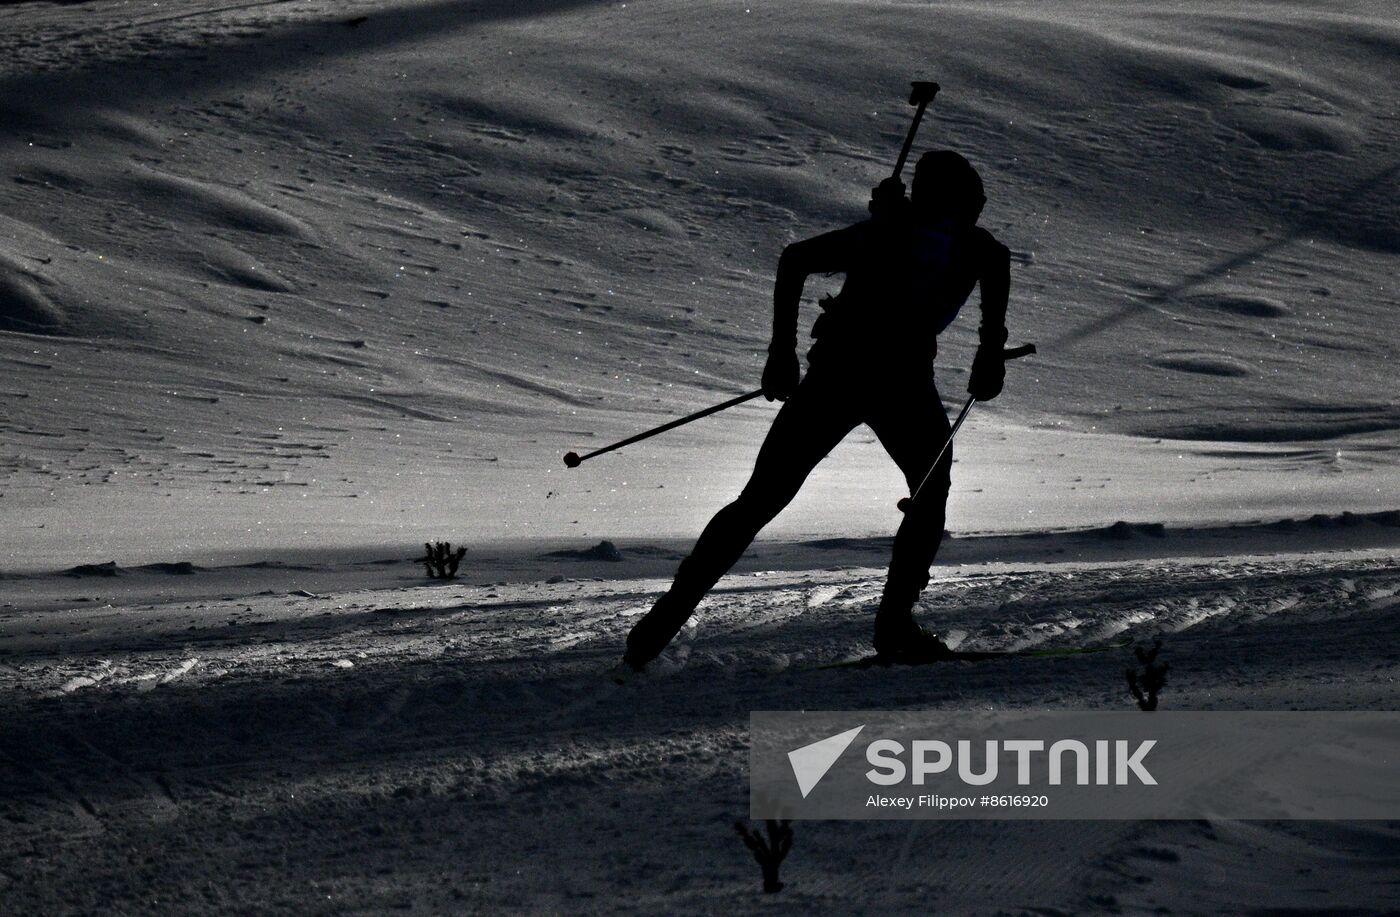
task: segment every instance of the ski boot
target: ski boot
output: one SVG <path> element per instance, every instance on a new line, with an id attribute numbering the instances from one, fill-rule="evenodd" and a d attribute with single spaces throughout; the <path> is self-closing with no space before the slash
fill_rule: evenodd
<path id="1" fill-rule="evenodd" d="M 911 617 L 894 624 L 885 623 L 877 619 L 874 640 L 874 645 L 878 658 L 891 664 L 918 665 L 954 658 L 955 654 L 936 633 L 917 624 Z"/>
<path id="2" fill-rule="evenodd" d="M 701 598 L 673 587 L 656 602 L 652 609 L 634 625 L 627 638 L 623 664 L 639 673 L 666 648 L 682 629 Z"/>

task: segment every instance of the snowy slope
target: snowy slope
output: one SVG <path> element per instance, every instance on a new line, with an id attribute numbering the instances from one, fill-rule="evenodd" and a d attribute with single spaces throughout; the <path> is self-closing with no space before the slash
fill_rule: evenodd
<path id="1" fill-rule="evenodd" d="M 154 560 L 309 543 L 413 542 L 438 533 L 464 538 L 688 533 L 739 485 L 773 408 L 755 404 L 565 475 L 557 459 L 753 387 L 762 361 L 774 261 L 786 242 L 862 217 L 869 186 L 885 173 L 906 125 L 905 82 L 920 75 L 945 87 L 921 141 L 964 149 L 985 174 L 991 199 L 984 222 L 1014 249 L 1012 339 L 1039 341 L 1042 356 L 1013 368 L 1007 394 L 970 425 L 951 525 L 962 530 L 1372 510 L 1395 479 L 1396 160 L 1400 35 L 1390 3 L 921 4 L 856 2 L 280 2 L 193 3 L 4 6 L 0 20 L 0 469 L 10 567 L 43 567 L 76 536 L 100 559 Z M 860 430 L 777 532 L 888 532 L 899 479 Z M 952 330 L 939 361 L 947 399 L 961 397 L 972 316 Z"/>
<path id="2" fill-rule="evenodd" d="M 1170 709 L 1395 708 L 1396 519 L 1392 509 L 1400 425 L 1395 385 L 1400 26 L 1392 3 L 730 2 L 726 0 L 183 0 L 179 3 L 0 4 L 0 792 L 0 909 L 9 912 L 838 913 L 1321 913 L 1399 908 L 1395 825 L 1234 823 L 800 824 L 783 896 L 764 896 L 731 824 L 746 811 L 747 712 L 764 708 L 1123 709 L 1122 653 L 1009 660 L 893 672 L 810 670 L 864 651 L 888 545 L 901 483 L 866 430 L 846 441 L 774 532 L 832 537 L 762 545 L 725 581 L 652 680 L 618 689 L 601 677 L 702 521 L 739 486 L 774 407 L 760 402 L 566 473 L 558 459 L 756 386 L 777 254 L 787 242 L 857 219 L 905 131 L 905 82 L 930 77 L 945 87 L 922 139 L 968 152 L 991 192 L 985 223 L 1014 250 L 1012 337 L 1042 346 L 960 439 L 950 527 L 1022 535 L 950 541 L 920 615 L 965 648 L 1049 647 L 1166 635 Z M 426 587 L 404 546 L 445 536 L 472 546 L 462 582 Z M 938 369 L 949 403 L 959 401 L 974 323 L 969 315 L 946 338 Z M 618 538 L 626 560 L 610 565 L 545 555 L 566 540 Z M 113 576 L 13 575 L 114 559 Z M 1045 534 L 1122 519 L 1170 525 Z M 1203 520 L 1298 519 L 1214 530 Z"/>

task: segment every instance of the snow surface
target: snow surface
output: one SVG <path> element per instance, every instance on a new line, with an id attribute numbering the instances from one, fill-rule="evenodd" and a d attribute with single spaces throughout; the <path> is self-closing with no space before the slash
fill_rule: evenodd
<path id="1" fill-rule="evenodd" d="M 1120 708 L 1127 703 L 1118 652 L 869 673 L 808 670 L 863 651 L 904 484 L 867 430 L 853 432 L 643 683 L 615 688 L 601 676 L 703 522 L 742 485 L 774 406 L 753 403 L 567 472 L 559 460 L 756 387 L 766 342 L 773 268 L 784 244 L 858 219 L 904 136 L 910 78 L 944 86 L 920 141 L 967 152 L 990 190 L 984 223 L 1013 249 L 1012 342 L 1037 341 L 1041 354 L 1011 366 L 1005 395 L 974 413 L 959 440 L 947 546 L 921 616 L 966 648 L 1057 646 L 1164 634 L 1172 675 L 1163 706 L 1179 709 L 1392 709 L 1396 706 L 1397 270 L 1400 266 L 1400 24 L 1393 2 L 965 2 L 586 0 L 99 1 L 0 4 L 0 912 L 428 912 L 1236 914 L 1400 910 L 1400 836 L 1394 823 L 800 823 L 782 895 L 766 897 L 731 824 L 746 811 L 747 712 L 759 708 Z M 941 342 L 938 374 L 949 406 L 960 402 L 975 327 L 973 307 Z M 435 537 L 469 545 L 462 582 L 429 585 L 407 557 Z M 621 547 L 619 563 L 557 557 L 605 538 Z M 805 325 L 828 281 L 810 283 Z"/>
<path id="2" fill-rule="evenodd" d="M 1400 908 L 1400 826 L 1392 822 L 799 822 L 781 896 L 766 896 L 731 823 L 747 815 L 748 712 L 754 709 L 1125 709 L 1127 651 L 879 670 L 818 670 L 815 666 L 864 653 L 882 578 L 880 546 L 808 544 L 807 556 L 866 550 L 867 564 L 815 570 L 748 569 L 723 580 L 693 625 L 646 676 L 620 688 L 606 677 L 626 630 L 665 582 L 620 564 L 535 557 L 557 580 L 423 585 L 394 564 L 339 571 L 321 565 L 25 578 L 26 607 L 0 609 L 0 888 L 8 913 L 129 912 L 713 913 L 1256 914 L 1384 913 Z M 1390 532 L 1391 547 L 1305 553 L 1264 552 L 1277 531 L 1235 529 L 1181 540 L 1230 552 L 1214 558 L 1154 557 L 1175 535 L 1053 536 L 1019 542 L 1026 553 L 1096 551 L 1115 560 L 973 562 L 941 567 L 923 619 L 964 649 L 1047 648 L 1162 636 L 1171 669 L 1163 709 L 1392 709 L 1397 701 L 1400 581 L 1393 528 L 1364 522 L 1309 530 L 1311 546 L 1339 546 L 1371 525 Z"/>
<path id="3" fill-rule="evenodd" d="M 23 4 L 0 7 L 0 393 L 0 467 L 9 569 L 48 569 L 73 540 L 129 563 L 237 556 L 292 545 L 412 544 L 427 538 L 690 536 L 742 483 L 774 407 L 758 402 L 567 472 L 560 459 L 755 387 L 769 323 L 773 267 L 783 244 L 861 218 L 870 186 L 887 171 L 907 124 L 906 81 L 934 77 L 944 87 L 920 141 L 967 151 L 990 188 L 985 224 L 1014 249 L 1012 339 L 1038 341 L 1042 354 L 1012 368 L 1006 394 L 975 413 L 961 445 L 951 528 L 1005 531 L 1129 521 L 1202 522 L 1388 508 L 1400 422 L 1395 377 L 1400 36 L 1392 3 L 741 3 L 724 1 L 191 2 Z M 902 481 L 863 429 L 839 449 L 772 534 L 887 534 Z M 944 338 L 939 373 L 949 403 L 961 401 L 975 309 Z"/>

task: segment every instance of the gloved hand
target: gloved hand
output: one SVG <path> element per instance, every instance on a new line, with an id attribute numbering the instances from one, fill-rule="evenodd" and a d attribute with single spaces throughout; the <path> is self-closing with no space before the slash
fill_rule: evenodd
<path id="1" fill-rule="evenodd" d="M 1005 362 L 1000 345 L 983 345 L 978 348 L 971 370 L 967 391 L 979 401 L 990 401 L 997 397 L 1002 390 L 1005 376 Z"/>
<path id="2" fill-rule="evenodd" d="M 800 366 L 795 347 L 781 347 L 770 349 L 769 356 L 762 375 L 762 388 L 765 398 L 769 401 L 786 401 L 796 389 L 800 380 Z"/>
<path id="3" fill-rule="evenodd" d="M 905 196 L 905 185 L 899 178 L 891 177 L 883 180 L 877 187 L 872 190 L 872 196 L 868 208 L 873 217 L 878 219 L 898 216 L 904 213 L 908 206 L 908 202 Z"/>

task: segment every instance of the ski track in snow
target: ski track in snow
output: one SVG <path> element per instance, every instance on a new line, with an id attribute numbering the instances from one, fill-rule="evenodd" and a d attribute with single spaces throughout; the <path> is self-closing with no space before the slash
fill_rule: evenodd
<path id="1" fill-rule="evenodd" d="M 855 569 L 832 572 L 772 572 L 727 577 L 652 671 L 619 687 L 608 679 L 635 609 L 664 589 L 664 580 L 600 581 L 243 596 L 195 604 L 72 609 L 1 618 L 0 713 L 5 724 L 0 870 L 20 911 L 126 900 L 136 880 L 113 850 L 138 849 L 164 863 L 160 887 L 176 910 L 194 906 L 207 882 L 239 877 L 222 907 L 280 908 L 300 899 L 307 881 L 334 900 L 383 907 L 656 912 L 719 912 L 752 893 L 750 869 L 728 825 L 746 812 L 747 713 L 753 709 L 1123 707 L 1126 652 L 953 664 L 910 670 L 822 671 L 812 667 L 864 652 L 883 572 Z M 1163 638 L 1173 674 L 1163 704 L 1178 709 L 1394 707 L 1400 660 L 1393 610 L 1400 574 L 1392 559 L 1366 554 L 1072 564 L 977 572 L 946 570 L 930 586 L 920 617 L 970 649 L 1076 646 L 1120 637 Z M 1399 902 L 1394 825 L 938 823 L 801 823 L 779 910 L 901 910 L 927 902 L 958 912 L 1045 908 L 1044 913 L 1167 907 L 1200 876 L 1247 861 L 1270 877 L 1274 891 L 1241 884 L 1262 900 Z M 1254 905 L 1232 886 L 1212 885 L 1203 913 Z M 285 854 L 297 858 L 297 883 L 278 865 Z M 641 867 L 653 878 L 628 885 Z"/>

